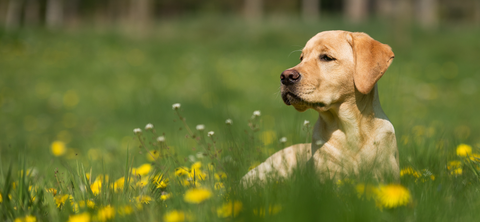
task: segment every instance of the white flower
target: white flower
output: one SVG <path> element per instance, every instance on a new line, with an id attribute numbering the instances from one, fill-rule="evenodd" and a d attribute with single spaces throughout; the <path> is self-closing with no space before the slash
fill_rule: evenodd
<path id="1" fill-rule="evenodd" d="M 261 114 L 262 113 L 258 110 L 254 111 L 253 114 L 254 118 L 256 116 L 260 116 Z"/>
<path id="2" fill-rule="evenodd" d="M 145 130 L 150 130 L 154 128 L 153 124 L 149 123 L 145 126 Z"/>
<path id="3" fill-rule="evenodd" d="M 202 152 L 198 152 L 196 155 L 196 156 L 198 159 L 202 159 L 204 157 Z"/>
<path id="4" fill-rule="evenodd" d="M 136 128 L 133 130 L 134 134 L 138 134 L 142 132 L 143 131 L 139 128 Z"/>
<path id="5" fill-rule="evenodd" d="M 286 143 L 287 142 L 287 138 L 285 137 L 281 137 L 283 138 L 280 138 L 279 142 L 282 143 Z"/>
<path id="6" fill-rule="evenodd" d="M 306 126 L 310 124 L 311 123 L 307 120 L 304 121 L 304 126 Z"/>
<path id="7" fill-rule="evenodd" d="M 180 103 L 176 103 L 172 105 L 172 109 L 175 110 L 179 109 L 181 106 L 181 104 Z"/>
<path id="8" fill-rule="evenodd" d="M 228 125 L 232 125 L 232 123 L 233 123 L 231 119 L 228 119 L 224 122 Z"/>
<path id="9" fill-rule="evenodd" d="M 157 139 L 158 142 L 164 142 L 165 141 L 165 137 L 163 136 L 159 136 Z"/>
<path id="10" fill-rule="evenodd" d="M 214 135 L 214 131 L 209 131 L 207 135 L 209 136 L 207 137 L 210 137 Z"/>
<path id="11" fill-rule="evenodd" d="M 193 155 L 189 155 L 188 157 L 191 162 L 195 162 L 196 159 L 195 158 Z"/>
<path id="12" fill-rule="evenodd" d="M 202 124 L 198 125 L 197 124 L 196 128 L 199 132 L 200 131 L 204 130 L 205 126 Z"/>

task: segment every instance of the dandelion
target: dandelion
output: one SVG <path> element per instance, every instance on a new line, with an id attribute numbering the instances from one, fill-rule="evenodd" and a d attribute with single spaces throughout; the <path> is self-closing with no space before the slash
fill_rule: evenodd
<path id="1" fill-rule="evenodd" d="M 410 167 L 407 167 L 403 169 L 400 172 L 400 176 L 403 177 L 405 175 L 411 175 L 415 177 L 416 178 L 418 178 L 422 175 L 419 172 Z"/>
<path id="2" fill-rule="evenodd" d="M 227 119 L 225 122 L 225 124 L 229 125 L 233 125 L 231 124 L 233 123 L 231 119 Z"/>
<path id="3" fill-rule="evenodd" d="M 378 189 L 374 186 L 370 184 L 365 184 L 361 183 L 357 185 L 356 186 L 355 188 L 357 192 L 357 195 L 359 198 L 363 196 L 367 199 L 370 199 L 375 197 L 375 195 L 378 191 Z"/>
<path id="4" fill-rule="evenodd" d="M 193 188 L 188 190 L 187 190 L 184 196 L 184 201 L 188 202 L 189 203 L 198 204 L 210 198 L 212 194 L 210 191 L 204 188 Z"/>
<path id="5" fill-rule="evenodd" d="M 146 195 L 141 195 L 137 197 L 136 196 L 136 201 L 139 203 L 145 204 L 149 204 L 152 199 L 150 196 Z"/>
<path id="6" fill-rule="evenodd" d="M 224 184 L 221 182 L 216 182 L 214 185 L 214 189 L 217 190 L 219 190 L 225 188 Z"/>
<path id="7" fill-rule="evenodd" d="M 172 109 L 174 110 L 178 110 L 181 106 L 181 104 L 180 103 L 176 103 L 172 105 Z"/>
<path id="8" fill-rule="evenodd" d="M 3 198 L 0 192 L 0 203 L 4 202 L 3 201 Z"/>
<path id="9" fill-rule="evenodd" d="M 61 156 L 65 154 L 67 150 L 64 142 L 60 141 L 54 141 L 51 145 L 51 151 L 53 155 L 57 156 Z"/>
<path id="10" fill-rule="evenodd" d="M 189 173 L 187 168 L 185 167 L 180 167 L 176 169 L 175 172 L 175 176 L 179 176 L 188 175 Z"/>
<path id="11" fill-rule="evenodd" d="M 162 193 L 160 197 L 160 199 L 164 201 L 170 198 L 171 198 L 172 194 L 171 193 L 163 192 Z"/>
<path id="12" fill-rule="evenodd" d="M 135 172 L 132 168 L 132 173 L 135 175 L 139 175 L 143 176 L 147 175 L 150 171 L 152 167 L 151 166 L 150 164 L 146 163 L 135 169 Z"/>
<path id="13" fill-rule="evenodd" d="M 151 150 L 153 151 L 149 151 L 146 155 L 147 159 L 152 162 L 157 160 L 160 156 L 160 153 L 156 150 Z"/>
<path id="14" fill-rule="evenodd" d="M 55 199 L 55 201 L 58 209 L 59 208 L 66 202 L 66 199 L 67 201 L 70 197 L 70 195 L 66 194 L 61 196 L 56 196 Z"/>
<path id="15" fill-rule="evenodd" d="M 96 180 L 91 184 L 90 188 L 92 192 L 95 196 L 99 194 L 101 191 L 102 185 L 102 181 L 100 180 Z"/>
<path id="16" fill-rule="evenodd" d="M 157 136 L 157 141 L 160 142 L 165 142 L 165 137 L 163 136 L 159 136 L 158 138 Z"/>
<path id="17" fill-rule="evenodd" d="M 202 159 L 204 157 L 202 152 L 198 152 L 196 155 L 197 160 L 198 159 Z"/>
<path id="18" fill-rule="evenodd" d="M 152 130 L 154 128 L 153 124 L 149 123 L 145 126 L 145 130 Z"/>
<path id="19" fill-rule="evenodd" d="M 283 138 L 280 138 L 279 142 L 282 143 L 286 143 L 287 142 L 287 138 L 285 137 L 281 137 Z"/>
<path id="20" fill-rule="evenodd" d="M 49 188 L 45 190 L 48 191 L 46 192 L 52 193 L 53 197 L 54 196 L 57 194 L 57 190 L 54 188 Z"/>
<path id="21" fill-rule="evenodd" d="M 304 121 L 304 126 L 307 126 L 311 123 L 307 120 Z"/>
<path id="22" fill-rule="evenodd" d="M 378 187 L 377 198 L 377 204 L 378 204 L 383 207 L 390 208 L 395 208 L 395 207 L 407 205 L 411 200 L 411 195 L 408 189 L 403 186 L 399 184 L 392 184 L 388 185 Z"/>
<path id="23" fill-rule="evenodd" d="M 270 205 L 268 209 L 269 215 L 275 215 L 279 213 L 282 209 L 282 206 L 278 204 L 274 205 Z M 254 209 L 253 211 L 254 215 L 256 215 L 261 217 L 265 217 L 265 208 L 261 207 L 263 208 L 258 209 Z"/>
<path id="24" fill-rule="evenodd" d="M 463 173 L 462 166 L 462 162 L 458 161 L 451 161 L 447 163 L 447 168 L 453 176 L 454 175 L 461 175 Z"/>
<path id="25" fill-rule="evenodd" d="M 461 144 L 457 146 L 456 151 L 457 156 L 464 157 L 470 156 L 472 153 L 472 147 L 469 145 L 465 144 Z"/>
<path id="26" fill-rule="evenodd" d="M 258 117 L 262 114 L 261 113 L 259 110 L 257 110 L 253 112 L 253 118 Z"/>
<path id="27" fill-rule="evenodd" d="M 478 162 L 480 162 L 480 154 L 474 153 L 472 153 L 469 158 L 470 158 L 470 160 Z"/>
<path id="28" fill-rule="evenodd" d="M 90 214 L 87 212 L 83 212 L 85 213 L 74 215 L 70 215 L 68 221 L 69 222 L 90 222 Z"/>
<path id="29" fill-rule="evenodd" d="M 99 221 L 106 221 L 114 218 L 115 214 L 115 210 L 113 206 L 108 205 L 102 208 L 98 211 L 97 217 Z"/>
<path id="30" fill-rule="evenodd" d="M 118 208 L 118 213 L 123 216 L 127 215 L 131 215 L 129 214 L 133 213 L 133 208 L 131 206 L 127 205 L 123 206 Z"/>
<path id="31" fill-rule="evenodd" d="M 198 131 L 203 131 L 205 127 L 204 125 L 200 124 L 201 125 L 197 125 L 196 128 Z"/>
<path id="32" fill-rule="evenodd" d="M 217 208 L 217 216 L 221 218 L 224 218 L 232 216 L 233 213 L 233 217 L 238 216 L 238 214 L 242 209 L 243 205 L 242 202 L 238 201 L 233 201 L 235 202 L 230 201 L 229 203 L 224 203 L 221 207 Z"/>
<path id="33" fill-rule="evenodd" d="M 169 182 L 169 179 L 168 178 L 164 178 L 164 176 L 162 175 L 157 175 L 153 178 L 152 183 L 154 183 L 155 184 L 157 188 L 163 189 L 167 187 Z"/>
<path id="34" fill-rule="evenodd" d="M 209 131 L 207 135 L 208 137 L 212 137 L 214 135 L 214 131 Z"/>
<path id="35" fill-rule="evenodd" d="M 85 205 L 90 208 L 92 209 L 95 208 L 95 204 L 94 202 L 90 200 L 85 201 L 81 200 L 83 201 L 79 201 L 79 205 L 82 209 L 83 207 L 84 209 Z"/>
<path id="36" fill-rule="evenodd" d="M 318 146 L 320 146 L 324 144 L 325 142 L 322 140 L 318 140 L 314 143 Z"/>
<path id="37" fill-rule="evenodd" d="M 163 218 L 165 222 L 181 222 L 185 221 L 185 214 L 181 211 L 180 211 L 175 210 L 171 211 L 166 214 L 165 214 Z"/>
<path id="38" fill-rule="evenodd" d="M 133 130 L 134 134 L 139 134 L 143 131 L 139 128 L 136 128 Z"/>
<path id="39" fill-rule="evenodd" d="M 122 177 L 118 179 L 114 182 L 113 186 L 114 192 L 118 192 L 123 191 L 124 187 L 125 179 L 125 177 Z"/>
<path id="40" fill-rule="evenodd" d="M 35 216 L 28 215 L 22 218 L 17 218 L 13 221 L 16 222 L 36 222 L 37 220 Z"/>

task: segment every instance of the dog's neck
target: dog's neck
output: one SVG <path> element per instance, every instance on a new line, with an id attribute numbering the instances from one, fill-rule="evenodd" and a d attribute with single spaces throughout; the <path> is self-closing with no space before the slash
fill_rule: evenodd
<path id="1" fill-rule="evenodd" d="M 319 118 L 315 126 L 312 137 L 312 153 L 314 153 L 326 143 L 340 149 L 339 151 L 347 154 L 356 155 L 374 135 L 367 135 L 375 130 L 374 119 L 377 117 L 383 118 L 385 116 L 381 108 L 378 96 L 376 84 L 374 88 L 369 94 L 362 94 L 355 90 L 355 94 L 347 98 L 341 103 L 333 106 L 327 111 L 323 112 L 319 112 Z"/>

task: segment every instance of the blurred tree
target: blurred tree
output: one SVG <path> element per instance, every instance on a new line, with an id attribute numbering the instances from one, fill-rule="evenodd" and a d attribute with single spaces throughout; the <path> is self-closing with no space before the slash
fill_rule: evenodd
<path id="1" fill-rule="evenodd" d="M 46 26 L 49 28 L 57 28 L 62 26 L 63 25 L 64 17 L 64 1 L 62 0 L 47 0 L 46 5 L 46 10 L 45 14 L 46 18 Z"/>
<path id="2" fill-rule="evenodd" d="M 24 2 L 23 0 L 11 0 L 8 2 L 8 6 L 7 8 L 5 25 L 6 29 L 14 29 L 19 27 L 20 25 L 22 9 L 22 6 Z"/>
<path id="3" fill-rule="evenodd" d="M 345 0 L 344 11 L 345 15 L 350 22 L 360 22 L 366 19 L 368 14 L 368 1 L 366 0 Z"/>
<path id="4" fill-rule="evenodd" d="M 477 25 L 480 25 L 480 0 L 475 0 L 475 21 Z"/>
<path id="5" fill-rule="evenodd" d="M 375 9 L 378 15 L 382 17 L 391 17 L 394 10 L 393 1 L 394 0 L 376 0 L 375 3 Z"/>
<path id="6" fill-rule="evenodd" d="M 311 21 L 317 20 L 319 19 L 320 11 L 320 0 L 302 0 L 302 16 L 304 20 L 313 20 Z"/>
<path id="7" fill-rule="evenodd" d="M 153 10 L 153 1 L 151 0 L 130 0 L 129 10 L 130 21 L 134 28 L 138 30 L 144 30 L 150 25 L 152 18 Z"/>
<path id="8" fill-rule="evenodd" d="M 421 25 L 425 28 L 429 28 L 436 27 L 438 23 L 438 0 L 420 0 L 416 1 L 416 7 L 417 17 Z"/>
<path id="9" fill-rule="evenodd" d="M 245 17 L 249 20 L 256 20 L 260 19 L 263 15 L 263 0 L 244 0 L 244 13 Z"/>
<path id="10" fill-rule="evenodd" d="M 41 4 L 39 0 L 26 0 L 24 16 L 24 23 L 28 25 L 37 25 L 41 22 L 40 13 L 41 7 L 40 9 Z"/>

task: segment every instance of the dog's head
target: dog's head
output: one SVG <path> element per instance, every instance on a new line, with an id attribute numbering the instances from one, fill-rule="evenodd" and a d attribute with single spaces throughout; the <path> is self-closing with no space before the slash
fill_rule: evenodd
<path id="1" fill-rule="evenodd" d="M 346 97 L 354 95 L 356 91 L 365 94 L 369 94 L 376 83 L 384 73 L 392 62 L 394 55 L 390 47 L 375 40 L 365 33 L 354 33 L 343 31 L 326 31 L 318 34 L 309 40 L 303 49 L 300 58 L 301 62 L 296 66 L 286 70 L 280 75 L 281 83 L 281 90 L 283 101 L 288 105 L 292 105 L 299 111 L 304 111 L 310 107 L 318 111 L 325 111 L 329 109 L 331 105 L 341 103 Z"/>

